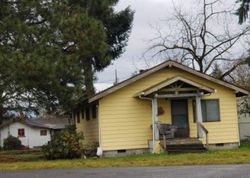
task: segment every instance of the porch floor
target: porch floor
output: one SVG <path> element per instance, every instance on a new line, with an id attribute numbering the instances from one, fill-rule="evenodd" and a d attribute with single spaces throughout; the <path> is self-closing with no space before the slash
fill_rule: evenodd
<path id="1" fill-rule="evenodd" d="M 171 139 L 166 139 L 166 144 L 169 145 L 178 145 L 193 144 L 198 144 L 202 143 L 199 139 L 195 138 L 175 138 Z M 160 141 L 163 142 L 163 140 Z"/>

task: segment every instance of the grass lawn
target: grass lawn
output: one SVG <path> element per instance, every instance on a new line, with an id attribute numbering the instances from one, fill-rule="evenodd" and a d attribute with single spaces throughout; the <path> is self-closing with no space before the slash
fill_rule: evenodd
<path id="1" fill-rule="evenodd" d="M 155 155 L 151 154 L 137 155 L 124 157 L 112 158 L 97 158 L 85 159 L 63 160 L 48 161 L 43 159 L 41 152 L 29 152 L 21 154 L 15 154 L 15 152 L 0 152 L 0 170 L 9 170 L 32 169 L 49 169 L 56 168 L 60 169 L 65 168 L 92 168 L 115 167 L 131 167 L 154 166 L 164 166 L 187 165 L 198 165 L 221 164 L 250 164 L 250 143 L 243 143 L 239 149 L 216 151 L 210 151 L 203 153 L 175 154 L 177 155 L 161 154 Z"/>

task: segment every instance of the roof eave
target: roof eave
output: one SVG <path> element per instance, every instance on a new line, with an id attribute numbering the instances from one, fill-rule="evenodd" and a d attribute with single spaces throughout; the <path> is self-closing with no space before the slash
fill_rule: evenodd
<path id="1" fill-rule="evenodd" d="M 226 87 L 231 89 L 235 91 L 237 93 L 242 93 L 239 95 L 245 96 L 250 95 L 249 91 L 246 90 L 234 85 L 229 83 L 225 81 L 220 80 L 200 72 L 188 67 L 171 60 L 169 60 L 154 67 L 134 77 L 128 79 L 120 83 L 115 86 L 109 88 L 103 91 L 88 99 L 88 103 L 91 103 L 100 99 L 107 95 L 112 93 L 117 90 L 132 83 L 149 75 L 152 73 L 153 73 L 166 67 L 175 67 L 177 68 L 193 74 L 200 77 L 208 80 Z"/>

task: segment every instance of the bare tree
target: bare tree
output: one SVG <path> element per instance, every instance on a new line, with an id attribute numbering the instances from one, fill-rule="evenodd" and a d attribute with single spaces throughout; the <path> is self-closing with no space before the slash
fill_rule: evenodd
<path id="1" fill-rule="evenodd" d="M 223 72 L 220 78 L 223 78 L 228 75 L 240 65 L 246 63 L 248 59 L 244 58 L 230 59 L 230 51 L 241 38 L 247 34 L 250 28 L 241 29 L 240 32 L 234 33 L 232 31 L 225 22 L 226 15 L 230 15 L 232 11 L 228 10 L 222 10 L 218 9 L 220 2 L 219 0 L 215 0 L 211 1 L 207 0 L 203 0 L 200 12 L 196 15 L 186 15 L 180 10 L 175 9 L 175 14 L 173 18 L 170 18 L 166 21 L 169 26 L 167 34 L 162 32 L 162 29 L 158 28 L 156 29 L 159 35 L 154 39 L 152 40 L 153 44 L 148 51 L 154 51 L 154 56 L 159 55 L 166 55 L 168 58 L 177 60 L 180 62 L 190 66 L 203 73 L 207 73 L 211 72 L 211 68 L 217 63 L 226 62 L 229 67 L 228 70 Z M 215 28 L 215 21 L 219 22 Z"/>
<path id="2" fill-rule="evenodd" d="M 226 78 L 231 82 L 241 86 L 249 90 L 250 92 L 250 73 L 249 66 L 247 65 L 241 65 L 229 75 L 230 77 L 231 78 Z M 238 99 L 238 106 L 239 112 L 240 114 L 244 114 L 249 113 L 250 115 L 250 98 L 249 96 L 245 96 Z"/>

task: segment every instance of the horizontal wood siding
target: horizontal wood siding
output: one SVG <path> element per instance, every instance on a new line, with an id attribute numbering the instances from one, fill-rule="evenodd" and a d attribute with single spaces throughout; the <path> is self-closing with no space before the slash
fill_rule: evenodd
<path id="1" fill-rule="evenodd" d="M 84 136 L 84 139 L 82 143 L 85 145 L 91 144 L 99 141 L 98 123 L 98 119 L 97 118 L 93 119 L 91 116 L 90 120 L 87 120 L 85 116 L 83 117 L 81 113 L 80 116 L 80 123 L 76 123 L 77 132 L 82 132 Z M 77 121 L 77 119 L 74 120 Z"/>
<path id="2" fill-rule="evenodd" d="M 151 101 L 134 98 L 134 95 L 153 85 L 176 76 L 180 76 L 207 86 L 216 90 L 216 93 L 202 97 L 209 99 L 219 99 L 220 105 L 220 115 L 221 121 L 215 122 L 203 123 L 209 132 L 209 143 L 223 143 L 238 142 L 239 140 L 235 93 L 232 90 L 211 82 L 175 68 L 168 68 L 167 70 L 163 69 L 147 77 L 125 87 L 111 94 L 110 94 L 99 100 L 99 119 L 101 139 L 101 145 L 104 151 L 107 150 L 132 149 L 143 148 L 148 148 L 148 140 L 152 140 L 151 121 Z M 160 121 L 166 123 L 171 123 L 171 114 L 170 99 L 159 99 L 158 104 L 163 108 L 164 112 L 159 118 Z M 188 103 L 190 131 L 190 137 L 197 137 L 197 132 L 196 123 L 193 122 L 193 118 L 192 99 L 188 99 Z"/>

